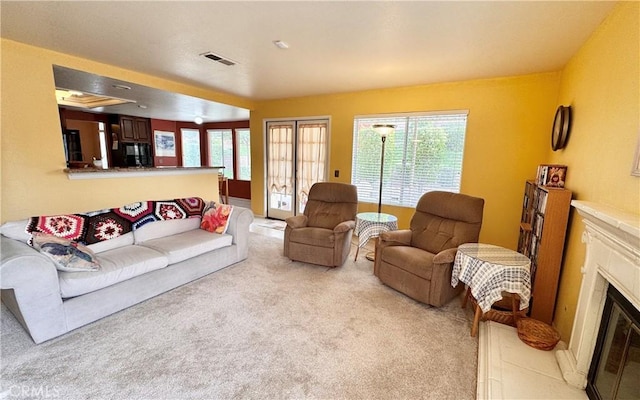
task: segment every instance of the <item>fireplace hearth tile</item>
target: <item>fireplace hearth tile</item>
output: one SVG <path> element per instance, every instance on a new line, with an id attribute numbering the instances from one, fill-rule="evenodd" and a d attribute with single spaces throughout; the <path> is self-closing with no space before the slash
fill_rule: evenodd
<path id="1" fill-rule="evenodd" d="M 479 343 L 478 380 L 477 399 L 552 399 L 587 400 L 586 391 L 572 387 L 566 383 L 558 366 L 554 355 L 555 351 L 544 351 L 533 348 L 525 344 L 518 338 L 516 328 L 489 321 L 480 324 Z M 555 349 L 563 348 L 564 343 L 560 342 Z"/>

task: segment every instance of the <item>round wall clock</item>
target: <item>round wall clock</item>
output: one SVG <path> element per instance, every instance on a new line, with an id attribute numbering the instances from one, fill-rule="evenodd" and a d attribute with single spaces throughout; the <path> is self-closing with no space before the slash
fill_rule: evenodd
<path id="1" fill-rule="evenodd" d="M 559 106 L 556 112 L 554 120 L 553 125 L 551 136 L 551 144 L 553 151 L 555 151 L 564 148 L 566 145 L 569 133 L 571 120 L 571 106 Z"/>

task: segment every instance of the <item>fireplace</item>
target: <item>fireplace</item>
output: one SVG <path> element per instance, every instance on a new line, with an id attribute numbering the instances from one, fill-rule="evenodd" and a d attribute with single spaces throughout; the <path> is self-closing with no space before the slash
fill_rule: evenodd
<path id="1" fill-rule="evenodd" d="M 568 349 L 557 351 L 555 355 L 565 380 L 574 387 L 585 389 L 592 373 L 594 380 L 589 385 L 592 392 L 601 394 L 602 398 L 613 399 L 610 395 L 616 382 L 623 384 L 621 390 L 626 388 L 627 376 L 615 367 L 627 362 L 637 362 L 638 338 L 637 314 L 640 307 L 640 215 L 625 213 L 607 206 L 583 201 L 571 201 L 583 220 L 585 227 L 581 240 L 586 244 L 585 262 L 582 269 L 583 277 L 572 331 Z M 632 384 L 636 389 L 640 378 L 636 375 Z M 627 354 L 628 360 L 622 360 L 620 352 Z M 630 325 L 635 318 L 635 329 Z M 635 335 L 629 333 L 629 329 L 634 329 Z"/>
<path id="2" fill-rule="evenodd" d="M 612 399 L 631 399 L 640 397 L 640 312 L 611 284 L 608 289 L 602 320 L 591 365 L 588 376 L 586 391 L 591 400 Z"/>

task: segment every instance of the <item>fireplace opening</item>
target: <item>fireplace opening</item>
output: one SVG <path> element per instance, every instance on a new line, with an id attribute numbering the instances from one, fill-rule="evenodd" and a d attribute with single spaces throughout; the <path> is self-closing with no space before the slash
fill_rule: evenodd
<path id="1" fill-rule="evenodd" d="M 589 398 L 593 400 L 640 399 L 640 311 L 633 306 L 613 285 L 609 285 L 601 323 L 595 349 L 588 376 L 586 391 Z"/>

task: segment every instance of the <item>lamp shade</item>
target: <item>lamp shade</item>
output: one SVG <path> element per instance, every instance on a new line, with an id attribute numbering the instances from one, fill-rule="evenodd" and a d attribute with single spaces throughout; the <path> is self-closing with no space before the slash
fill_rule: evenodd
<path id="1" fill-rule="evenodd" d="M 375 124 L 374 123 L 373 128 L 381 137 L 386 137 L 393 133 L 395 129 L 395 126 L 390 124 Z"/>

